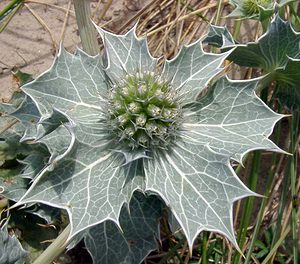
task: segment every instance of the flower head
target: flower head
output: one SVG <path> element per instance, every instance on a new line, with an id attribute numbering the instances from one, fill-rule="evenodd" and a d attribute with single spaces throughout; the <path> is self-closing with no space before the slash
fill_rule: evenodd
<path id="1" fill-rule="evenodd" d="M 166 80 L 162 80 L 160 76 L 153 72 L 138 72 L 133 75 L 127 75 L 113 85 L 109 91 L 108 111 L 107 118 L 108 130 L 112 131 L 112 138 L 121 143 L 126 147 L 134 149 L 142 148 L 149 151 L 153 148 L 162 148 L 166 147 L 173 141 L 180 126 L 182 114 L 179 98 L 177 92 Z"/>

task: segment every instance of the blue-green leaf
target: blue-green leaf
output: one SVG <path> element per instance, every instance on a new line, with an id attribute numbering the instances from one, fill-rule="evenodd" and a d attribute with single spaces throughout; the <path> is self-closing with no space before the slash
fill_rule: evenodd
<path id="1" fill-rule="evenodd" d="M 120 263 L 137 264 L 141 263 L 146 256 L 153 250 L 157 248 L 157 239 L 159 235 L 159 231 L 158 224 L 163 206 L 162 202 L 156 196 L 145 197 L 143 194 L 136 192 L 133 197 L 128 208 L 124 206 L 122 209 L 120 216 L 120 230 L 116 224 L 111 221 L 107 221 L 88 230 L 85 236 L 85 244 L 93 259 L 93 263 L 105 264 L 114 263 Z"/>
<path id="2" fill-rule="evenodd" d="M 277 14 L 276 16 L 270 25 L 267 32 L 263 35 L 255 42 L 244 45 L 241 44 L 236 47 L 233 52 L 229 55 L 228 59 L 233 61 L 233 62 L 242 66 L 260 68 L 264 70 L 264 73 L 268 73 L 286 65 L 289 59 L 289 57 L 293 58 L 300 53 L 299 47 L 300 39 L 300 33 L 296 33 L 288 22 L 283 21 Z"/>
<path id="3" fill-rule="evenodd" d="M 221 66 L 224 61 L 230 52 L 219 54 L 215 54 L 205 53 L 202 48 L 199 41 L 198 41 L 188 46 L 184 46 L 179 53 L 174 59 L 167 61 L 163 70 L 162 76 L 170 82 L 179 92 L 182 98 L 183 103 L 187 104 L 195 102 L 200 93 L 204 90 L 211 79 L 218 74 L 222 70 Z"/>

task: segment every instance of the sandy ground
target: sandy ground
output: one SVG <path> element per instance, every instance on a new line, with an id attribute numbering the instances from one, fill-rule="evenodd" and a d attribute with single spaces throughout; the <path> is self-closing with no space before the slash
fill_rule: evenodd
<path id="1" fill-rule="evenodd" d="M 17 69 L 31 74 L 35 77 L 50 67 L 55 56 L 56 49 L 61 41 L 68 51 L 73 52 L 80 43 L 75 17 L 72 4 L 70 6 L 70 10 L 64 34 L 62 39 L 62 32 L 66 18 L 66 14 L 70 0 L 42 0 L 50 5 L 32 3 L 28 3 L 29 8 L 47 25 L 49 31 L 38 21 L 26 6 L 23 6 L 13 18 L 4 31 L 0 35 L 0 96 L 3 101 L 7 101 L 12 93 L 17 87 L 11 72 Z M 99 24 L 109 23 L 111 27 L 122 25 L 121 21 L 125 21 L 143 7 L 149 1 L 134 0 L 136 1 L 114 0 L 112 5 L 104 17 Z M 97 8 L 98 1 L 94 0 L 91 4 L 96 21 L 107 1 L 102 1 L 97 13 Z M 9 1 L 7 0 L 0 0 L 0 11 Z"/>

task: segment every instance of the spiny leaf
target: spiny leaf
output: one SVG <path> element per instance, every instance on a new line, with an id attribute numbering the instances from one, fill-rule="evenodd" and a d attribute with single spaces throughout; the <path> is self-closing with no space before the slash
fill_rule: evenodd
<path id="1" fill-rule="evenodd" d="M 149 71 L 151 72 L 155 71 L 157 60 L 150 55 L 148 48 L 147 43 L 145 39 L 138 39 L 135 32 L 135 27 L 134 27 L 124 35 L 116 35 L 107 31 L 106 31 L 99 27 L 96 28 L 102 36 L 105 46 L 106 53 L 107 59 L 105 62 L 107 63 L 107 67 L 106 71 L 113 80 L 118 82 L 128 74 L 134 74 L 141 72 Z"/>
<path id="2" fill-rule="evenodd" d="M 275 123 L 283 117 L 283 115 L 277 114 L 269 108 L 256 96 L 255 91 L 260 79 L 248 81 L 232 81 L 226 78 L 221 78 L 215 85 L 207 96 L 193 105 L 193 110 L 186 114 L 186 119 L 183 125 L 185 129 L 184 137 L 188 139 L 207 146 L 217 153 L 228 156 L 236 161 L 241 162 L 243 157 L 247 152 L 259 149 L 264 149 L 272 151 L 281 151 L 268 137 L 272 132 Z"/>
<path id="3" fill-rule="evenodd" d="M 271 111 L 254 93 L 258 81 L 246 82 L 232 82 L 224 78 L 217 82 L 212 92 L 205 100 L 205 104 L 196 103 L 190 114 L 186 114 L 181 138 L 177 139 L 176 144 L 167 152 L 158 152 L 150 159 L 145 162 L 147 183 L 146 189 L 159 194 L 171 209 L 186 234 L 190 247 L 201 230 L 209 230 L 219 232 L 227 236 L 236 247 L 237 245 L 233 232 L 232 210 L 233 202 L 249 195 L 254 195 L 238 178 L 230 166 L 230 157 L 242 163 L 242 157 L 248 152 L 255 149 L 266 149 L 276 151 L 281 151 L 267 137 L 271 132 L 274 125 L 282 116 Z"/>
<path id="4" fill-rule="evenodd" d="M 0 180 L 0 195 L 1 195 L 13 201 L 18 201 L 26 192 L 28 188 L 29 183 L 28 179 L 23 179 L 25 178 L 20 177 L 20 168 L 17 168 L 8 170 L 1 169 L 0 172 L 1 173 Z"/>
<path id="5" fill-rule="evenodd" d="M 202 48 L 199 41 L 198 41 L 188 46 L 184 46 L 179 53 L 174 59 L 167 61 L 163 70 L 162 75 L 165 79 L 170 80 L 170 83 L 179 90 L 184 104 L 187 104 L 195 102 L 199 94 L 203 91 L 210 80 L 222 70 L 220 67 L 230 52 L 228 52 L 221 54 L 215 54 L 205 53 Z"/>
<path id="6" fill-rule="evenodd" d="M 93 263 L 120 263 L 137 264 L 141 263 L 146 256 L 153 250 L 157 248 L 157 243 L 156 239 L 159 235 L 158 220 L 161 215 L 161 210 L 163 206 L 162 202 L 154 196 L 146 197 L 143 194 L 136 192 L 133 197 L 128 208 L 124 206 L 122 209 L 120 216 L 120 224 L 122 231 L 110 220 L 89 229 L 88 230 L 85 236 L 85 243 L 88 250 L 91 254 L 93 258 Z"/>
<path id="7" fill-rule="evenodd" d="M 277 14 L 269 28 L 267 32 L 258 39 L 257 42 L 249 43 L 246 45 L 237 45 L 233 52 L 229 55 L 228 59 L 233 61 L 233 62 L 242 66 L 260 68 L 264 70 L 264 73 L 268 73 L 286 65 L 288 61 L 289 57 L 293 58 L 299 54 L 300 33 L 296 33 L 288 22 L 283 21 Z"/>
<path id="8" fill-rule="evenodd" d="M 277 81 L 277 91 L 276 95 L 283 104 L 293 111 L 299 109 L 300 101 L 300 92 L 299 87 L 300 83 L 299 76 L 300 65 L 299 61 L 300 49 L 300 33 L 295 31 L 289 23 L 284 21 L 277 15 L 271 24 L 268 30 L 257 42 L 244 45 L 237 45 L 236 49 L 230 54 L 229 59 L 242 66 L 262 68 L 264 74 L 268 74 L 265 78 L 267 84 L 273 81 Z"/>

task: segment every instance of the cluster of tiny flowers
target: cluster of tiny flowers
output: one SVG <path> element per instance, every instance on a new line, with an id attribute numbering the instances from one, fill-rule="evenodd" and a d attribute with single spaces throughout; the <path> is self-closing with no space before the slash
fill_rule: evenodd
<path id="1" fill-rule="evenodd" d="M 118 140 L 123 142 L 128 146 L 132 148 L 137 148 L 142 147 L 148 149 L 154 147 L 161 147 L 165 148 L 174 138 L 179 127 L 181 116 L 181 111 L 178 97 L 176 92 L 167 81 L 163 81 L 152 72 L 145 72 L 134 75 L 128 75 L 123 79 L 111 87 L 109 94 L 109 105 L 108 114 L 110 129 Z"/>

